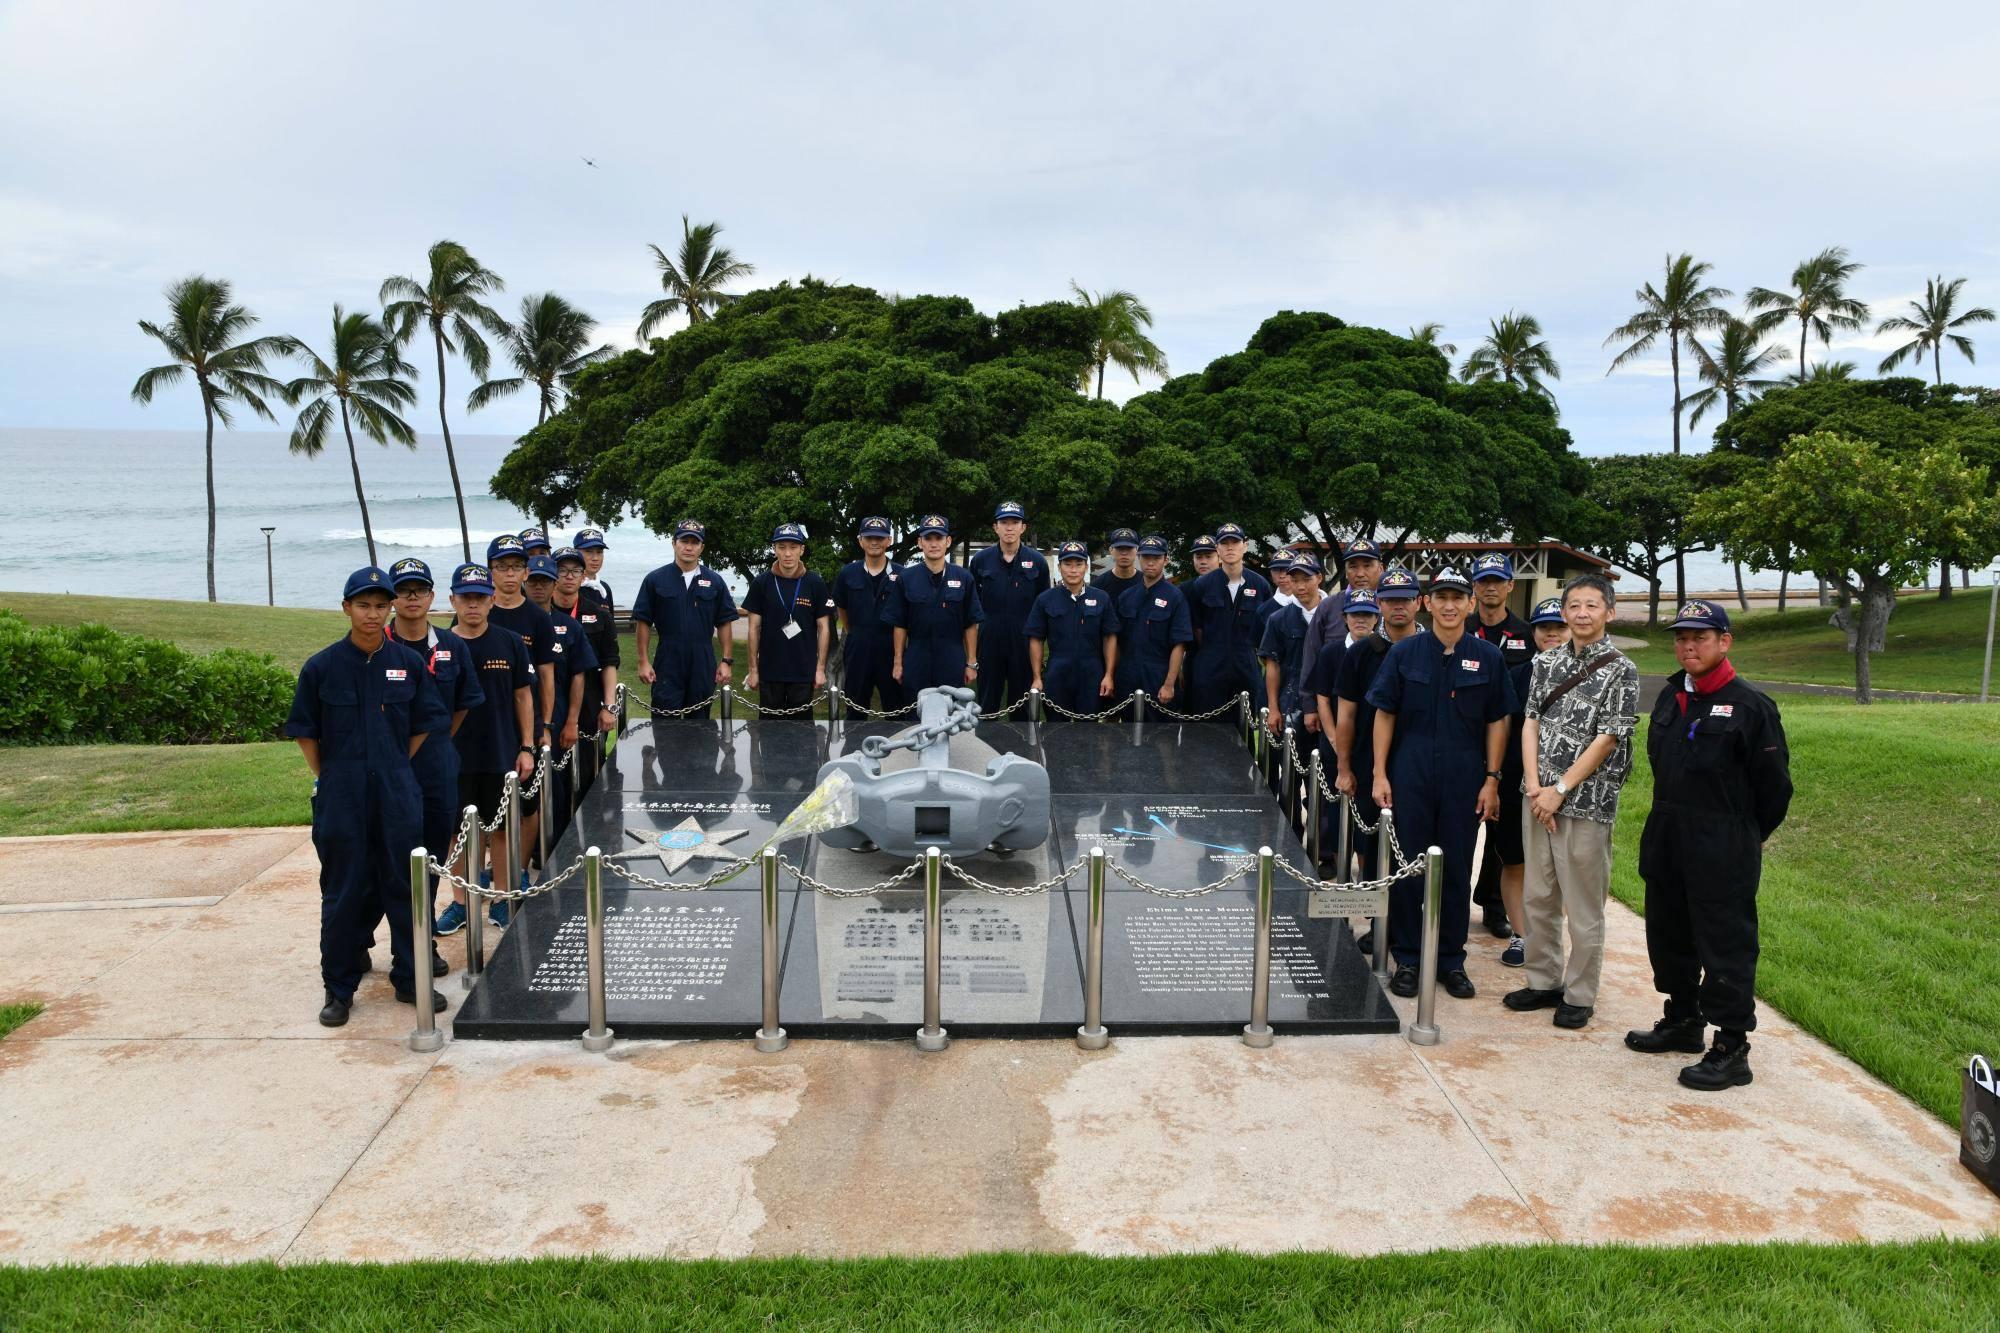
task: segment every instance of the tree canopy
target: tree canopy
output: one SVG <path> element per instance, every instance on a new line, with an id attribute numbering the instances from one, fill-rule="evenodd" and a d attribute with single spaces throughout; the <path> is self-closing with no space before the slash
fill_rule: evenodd
<path id="1" fill-rule="evenodd" d="M 1630 454 L 1594 457 L 1588 461 L 1590 484 L 1576 507 L 1569 531 L 1573 542 L 1648 581 L 1648 626 L 1658 625 L 1661 573 L 1686 553 L 1706 549 L 1707 544 L 1687 523 L 1696 497 L 1697 460 L 1681 454 Z"/>

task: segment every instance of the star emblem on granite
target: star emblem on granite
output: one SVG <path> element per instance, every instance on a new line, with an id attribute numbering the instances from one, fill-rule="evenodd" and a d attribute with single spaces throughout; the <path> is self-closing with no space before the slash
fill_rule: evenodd
<path id="1" fill-rule="evenodd" d="M 666 832 L 646 833 L 628 829 L 625 834 L 644 845 L 639 848 L 615 854 L 615 860 L 657 855 L 669 875 L 676 873 L 692 859 L 713 860 L 727 858 L 730 854 L 721 850 L 719 845 L 747 835 L 748 829 L 724 829 L 702 830 L 694 816 L 690 816 Z"/>

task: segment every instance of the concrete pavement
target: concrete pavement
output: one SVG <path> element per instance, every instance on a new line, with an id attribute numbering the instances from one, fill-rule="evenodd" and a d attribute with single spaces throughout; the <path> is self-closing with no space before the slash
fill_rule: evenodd
<path id="1" fill-rule="evenodd" d="M 1395 1037 L 1285 1038 L 1265 1052 L 1217 1038 L 1117 1039 L 1100 1053 L 1064 1041 L 966 1042 L 924 1057 L 908 1043 L 801 1042 L 767 1057 L 744 1042 L 620 1042 L 608 1056 L 586 1055 L 573 1043 L 451 1043 L 432 1056 L 405 1049 L 413 1012 L 388 996 L 385 933 L 346 1029 L 317 1027 L 316 862 L 303 829 L 0 841 L 0 903 L 25 908 L 0 918 L 0 1001 L 41 998 L 49 1010 L 0 1044 L 0 1263 L 286 1260 L 593 1254 L 676 1256 L 930 1254 L 1009 1249 L 1135 1254 L 1215 1249 L 1375 1252 L 1502 1242 L 1841 1240 L 2000 1233 L 2000 1203 L 1958 1166 L 1954 1131 L 1766 1008 L 1751 1087 L 1704 1097 L 1673 1082 L 1679 1057 L 1640 1058 L 1621 1047 L 1622 1032 L 1655 1017 L 1638 918 L 1613 903 L 1603 999 L 1592 1027 L 1571 1034 L 1497 1003 L 1519 977 L 1497 966 L 1498 943 L 1475 933 L 1475 1002 L 1439 1001 L 1444 1044 L 1426 1051 Z M 169 903 L 61 910 L 64 897 Z M 463 936 L 443 943 L 455 969 Z"/>

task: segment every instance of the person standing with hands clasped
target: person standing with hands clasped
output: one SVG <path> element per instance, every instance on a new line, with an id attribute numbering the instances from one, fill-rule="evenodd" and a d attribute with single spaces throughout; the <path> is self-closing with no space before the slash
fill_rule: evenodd
<path id="1" fill-rule="evenodd" d="M 399 1001 L 415 1004 L 415 985 L 431 986 L 429 960 L 417 975 L 409 894 L 409 856 L 422 841 L 423 797 L 410 761 L 432 734 L 452 723 L 421 656 L 388 636 L 392 607 L 390 575 L 373 565 L 351 573 L 342 592 L 342 608 L 350 623 L 348 635 L 311 657 L 300 672 L 284 733 L 297 742 L 313 776 L 312 839 L 320 864 L 320 963 L 325 996 L 318 1022 L 332 1028 L 347 1022 L 373 922 L 386 914 L 391 926 L 391 984 Z M 435 1013 L 446 1008 L 442 997 L 433 993 Z"/>
<path id="2" fill-rule="evenodd" d="M 815 692 L 825 685 L 832 605 L 824 580 L 803 566 L 806 532 L 800 524 L 780 523 L 771 536 L 775 565 L 752 581 L 742 606 L 748 620 L 746 688 L 757 690 L 759 710 L 808 710 Z"/>
<path id="3" fill-rule="evenodd" d="M 1706 1024 L 1719 1029 L 1702 1060 L 1679 1071 L 1681 1085 L 1711 1092 L 1752 1082 L 1747 1033 L 1755 1028 L 1754 982 L 1759 948 L 1756 903 L 1763 843 L 1784 823 L 1793 791 L 1786 738 L 1775 702 L 1739 678 L 1727 656 L 1732 643 L 1728 613 L 1713 601 L 1691 601 L 1682 605 L 1671 626 L 1680 671 L 1670 675 L 1651 712 L 1647 745 L 1654 781 L 1653 804 L 1641 837 L 1639 871 L 1645 886 L 1646 937 L 1656 989 L 1667 996 L 1664 1018 L 1650 1029 L 1628 1032 L 1626 1046 L 1643 1053 L 1702 1052 Z"/>
<path id="4" fill-rule="evenodd" d="M 892 586 L 883 621 L 892 627 L 892 676 L 910 698 L 929 687 L 976 688 L 980 666 L 974 649 L 978 627 L 986 616 L 969 570 L 949 562 L 950 524 L 944 516 L 932 514 L 919 523 L 921 560 L 904 568 Z"/>
<path id="5" fill-rule="evenodd" d="M 1453 998 L 1470 999 L 1477 993 L 1465 970 L 1471 886 L 1471 859 L 1479 822 L 1498 817 L 1500 775 L 1514 693 L 1499 649 L 1465 630 L 1473 586 L 1460 571 L 1446 567 L 1431 576 L 1426 595 L 1432 619 L 1431 632 L 1404 638 L 1384 656 L 1366 696 L 1373 708 L 1374 802 L 1393 813 L 1395 830 L 1406 855 L 1436 844 L 1444 860 L 1437 968 L 1440 985 Z M 1406 875 L 1390 888 L 1390 949 L 1398 965 L 1389 988 L 1405 997 L 1416 994 L 1422 932 L 1423 881 Z M 1392 592 L 1386 580 L 1378 599 Z"/>
<path id="6" fill-rule="evenodd" d="M 1607 580 L 1589 573 L 1572 580 L 1563 591 L 1563 614 L 1571 640 L 1534 657 L 1521 730 L 1523 812 L 1521 816 L 1526 863 L 1522 907 L 1526 916 L 1525 987 L 1503 997 L 1506 1007 L 1519 1013 L 1553 1007 L 1556 1027 L 1582 1029 L 1592 1018 L 1602 967 L 1605 931 L 1604 912 L 1612 863 L 1612 838 L 1620 790 L 1631 769 L 1631 743 L 1639 695 L 1638 670 L 1605 636 L 1616 599 Z M 1569 940 L 1567 959 L 1562 946 L 1566 922 Z"/>

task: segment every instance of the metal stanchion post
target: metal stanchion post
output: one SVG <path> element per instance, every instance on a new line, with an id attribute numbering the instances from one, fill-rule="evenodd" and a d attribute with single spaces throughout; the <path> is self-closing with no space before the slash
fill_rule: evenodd
<path id="1" fill-rule="evenodd" d="M 510 892 L 515 891 L 525 870 L 522 837 L 521 787 L 516 773 L 510 770 L 505 781 L 506 819 L 507 879 L 503 882 L 496 873 L 493 887 Z M 511 908 L 508 920 L 512 920 Z"/>
<path id="2" fill-rule="evenodd" d="M 1423 930 L 1419 970 L 1418 1002 L 1416 1020 L 1408 1029 L 1407 1038 L 1413 1044 L 1429 1046 L 1438 1044 L 1441 1035 L 1435 1017 L 1437 972 L 1442 904 L 1443 866 L 1441 848 L 1432 845 L 1426 852 L 1424 883 Z"/>
<path id="3" fill-rule="evenodd" d="M 1028 705 L 1029 721 L 1039 724 L 1045 720 L 1043 697 L 1043 692 L 1037 688 L 1031 688 L 1028 693 Z"/>
<path id="4" fill-rule="evenodd" d="M 844 692 L 840 685 L 830 686 L 828 702 L 828 717 L 830 722 L 837 722 L 841 720 L 843 712 Z"/>
<path id="5" fill-rule="evenodd" d="M 1108 1045 L 1109 1035 L 1101 1022 L 1104 895 L 1105 887 L 1105 856 L 1102 847 L 1094 847 L 1088 856 L 1088 906 L 1085 969 L 1085 1023 L 1078 1031 L 1077 1041 L 1080 1048 L 1089 1050 L 1102 1049 Z"/>
<path id="6" fill-rule="evenodd" d="M 1270 784 L 1271 772 L 1271 746 L 1268 730 L 1269 708 L 1261 706 L 1258 710 L 1253 755 L 1257 771 L 1268 788 Z"/>
<path id="7" fill-rule="evenodd" d="M 538 799 L 537 844 L 538 865 L 545 876 L 549 873 L 549 840 L 554 811 L 551 753 L 550 747 L 544 744 L 538 747 L 537 756 Z"/>
<path id="8" fill-rule="evenodd" d="M 409 1038 L 410 1049 L 419 1052 L 435 1052 L 443 1046 L 443 1034 L 436 1029 L 431 961 L 433 947 L 432 924 L 429 905 L 428 854 L 425 848 L 417 847 L 410 854 L 410 891 L 412 980 L 416 1012 L 416 1026 Z"/>
<path id="9" fill-rule="evenodd" d="M 940 848 L 927 847 L 924 861 L 925 905 L 923 973 L 923 1025 L 916 1035 L 917 1048 L 924 1052 L 942 1051 L 949 1045 L 949 1036 L 941 1024 L 941 963 L 942 943 L 941 902 L 942 860 Z"/>
<path id="10" fill-rule="evenodd" d="M 754 1044 L 757 1051 L 771 1053 L 785 1050 L 789 1040 L 780 1022 L 779 869 L 778 850 L 767 846 L 759 856 L 761 875 L 762 976 L 762 1025 L 756 1034 Z"/>
<path id="11" fill-rule="evenodd" d="M 730 723 L 733 719 L 734 690 L 732 685 L 726 683 L 721 686 L 720 692 L 720 718 L 723 723 Z"/>
<path id="12" fill-rule="evenodd" d="M 1339 794 L 1335 801 L 1334 817 L 1338 823 L 1338 830 L 1335 837 L 1335 867 L 1333 877 L 1336 882 L 1344 884 L 1352 882 L 1352 823 L 1353 815 L 1351 798 Z"/>
<path id="13" fill-rule="evenodd" d="M 609 1050 L 615 1036 L 606 1024 L 606 987 L 604 941 L 604 924 L 605 910 L 602 881 L 602 856 L 600 848 L 591 845 L 585 853 L 585 865 L 588 1027 L 581 1039 L 582 1049 L 594 1053 Z"/>
<path id="14" fill-rule="evenodd" d="M 1274 858 L 1272 848 L 1265 846 L 1258 851 L 1255 928 L 1250 1023 L 1245 1026 L 1242 1037 L 1244 1044 L 1254 1048 L 1267 1048 L 1273 1044 L 1273 1032 L 1268 1021 L 1270 970 L 1270 944 L 1274 880 Z"/>
<path id="15" fill-rule="evenodd" d="M 1289 823 L 1296 827 L 1298 809 L 1296 784 L 1297 774 L 1295 765 L 1296 739 L 1293 727 L 1286 725 L 1276 755 L 1279 777 L 1279 802 L 1281 812 Z"/>
<path id="16" fill-rule="evenodd" d="M 1372 920 L 1372 971 L 1380 979 L 1390 974 L 1388 939 L 1390 917 L 1386 909 Z M 1392 825 L 1392 812 L 1384 808 L 1378 819 L 1376 879 L 1387 879 L 1396 869 L 1390 843 L 1390 832 Z M 1396 889 L 1391 884 L 1387 892 L 1392 896 Z"/>
<path id="17" fill-rule="evenodd" d="M 1251 709 L 1249 692 L 1245 691 L 1238 694 L 1238 717 L 1241 736 L 1247 748 L 1255 752 L 1254 719 Z"/>
<path id="18" fill-rule="evenodd" d="M 617 715 L 617 737 L 622 738 L 627 732 L 629 725 L 628 715 L 629 691 L 627 687 L 621 683 L 618 690 L 616 711 Z"/>
<path id="19" fill-rule="evenodd" d="M 581 767 L 579 759 L 582 743 L 580 739 L 571 745 L 568 751 L 568 822 L 574 822 L 580 804 L 581 788 Z"/>
<path id="20" fill-rule="evenodd" d="M 462 989 L 470 990 L 484 970 L 485 956 L 483 937 L 484 919 L 483 905 L 476 894 L 467 892 L 466 949 L 465 964 L 461 972 Z M 462 878 L 469 884 L 478 885 L 481 866 L 484 862 L 483 847 L 484 841 L 483 828 L 476 805 L 468 805 L 461 816 L 471 821 L 463 855 Z"/>
<path id="21" fill-rule="evenodd" d="M 1132 720 L 1136 723 L 1144 723 L 1147 719 L 1146 715 L 1147 705 L 1147 696 L 1145 690 L 1136 690 L 1133 696 L 1133 716 Z"/>
<path id="22" fill-rule="evenodd" d="M 1323 823 L 1324 809 L 1323 786 L 1323 764 L 1320 750 L 1315 743 L 1308 769 L 1306 799 L 1306 843 L 1313 874 L 1320 875 L 1323 856 Z"/>

